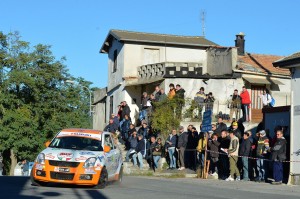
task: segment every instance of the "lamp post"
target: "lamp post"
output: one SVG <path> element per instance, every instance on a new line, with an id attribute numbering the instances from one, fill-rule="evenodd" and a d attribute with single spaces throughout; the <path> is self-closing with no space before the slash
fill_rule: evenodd
<path id="1" fill-rule="evenodd" d="M 86 89 L 87 89 L 87 90 L 89 93 L 89 105 L 90 109 L 89 114 L 91 117 L 93 112 L 92 109 L 92 93 L 90 89 L 88 87 L 78 84 L 80 86 Z M 71 80 L 66 80 L 66 83 L 76 84 L 76 82 Z"/>

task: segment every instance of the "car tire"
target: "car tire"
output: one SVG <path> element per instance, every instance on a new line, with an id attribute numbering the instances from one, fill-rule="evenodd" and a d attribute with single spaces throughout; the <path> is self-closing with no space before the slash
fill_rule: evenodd
<path id="1" fill-rule="evenodd" d="M 104 189 L 106 187 L 108 179 L 108 174 L 106 168 L 107 167 L 103 167 L 102 171 L 101 171 L 98 183 L 95 187 L 97 189 Z"/>
<path id="2" fill-rule="evenodd" d="M 122 183 L 123 179 L 123 165 L 122 165 L 119 172 L 119 176 L 116 182 L 116 184 L 120 185 Z"/>
<path id="3" fill-rule="evenodd" d="M 33 176 L 33 170 L 31 170 L 30 176 L 31 184 L 34 186 L 45 186 L 49 184 L 47 182 L 43 182 L 35 180 Z"/>

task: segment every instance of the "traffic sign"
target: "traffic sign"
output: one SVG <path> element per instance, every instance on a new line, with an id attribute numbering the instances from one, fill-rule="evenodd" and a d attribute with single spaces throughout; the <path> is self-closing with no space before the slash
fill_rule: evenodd
<path id="1" fill-rule="evenodd" d="M 206 111 L 205 111 L 203 115 L 202 127 L 201 131 L 203 132 L 207 132 L 212 130 L 211 124 L 212 122 L 212 111 L 210 110 Z"/>

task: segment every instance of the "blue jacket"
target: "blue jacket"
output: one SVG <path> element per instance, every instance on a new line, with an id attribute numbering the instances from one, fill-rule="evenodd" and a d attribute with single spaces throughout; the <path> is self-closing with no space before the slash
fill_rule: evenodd
<path id="1" fill-rule="evenodd" d="M 145 153 L 145 140 L 143 139 L 141 140 L 139 140 L 137 144 L 136 149 L 135 149 L 137 153 L 140 152 L 141 152 L 141 153 L 144 157 Z"/>
<path id="2" fill-rule="evenodd" d="M 135 138 L 132 136 L 130 136 L 128 140 L 130 144 L 130 148 L 133 149 L 135 149 L 137 147 L 138 141 L 136 136 Z"/>
<path id="3" fill-rule="evenodd" d="M 168 142 L 166 145 L 166 148 L 172 147 L 176 147 L 177 139 L 177 135 L 173 135 L 175 136 L 171 135 L 169 135 L 167 139 L 167 141 L 171 142 L 172 143 L 171 146 Z M 172 136 L 172 138 L 170 137 Z"/>

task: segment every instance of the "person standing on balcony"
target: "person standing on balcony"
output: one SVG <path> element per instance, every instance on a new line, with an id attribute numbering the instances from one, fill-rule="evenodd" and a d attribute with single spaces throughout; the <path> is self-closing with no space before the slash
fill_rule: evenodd
<path id="1" fill-rule="evenodd" d="M 206 96 L 205 101 L 204 99 L 205 107 L 205 111 L 211 110 L 213 113 L 213 108 L 215 99 L 212 93 L 213 92 L 209 92 Z"/>
<path id="2" fill-rule="evenodd" d="M 233 94 L 232 96 L 232 100 L 229 106 L 230 110 L 230 119 L 233 120 L 233 114 L 235 114 L 236 121 L 237 120 L 238 120 L 240 116 L 241 102 L 241 98 L 238 94 L 238 90 L 236 89 L 235 89 Z"/>
<path id="3" fill-rule="evenodd" d="M 242 91 L 240 95 L 241 99 L 242 109 L 243 115 L 243 119 L 244 123 L 245 121 L 249 122 L 250 121 L 249 114 L 249 107 L 251 103 L 249 92 L 247 90 L 245 86 L 243 86 L 242 89 Z"/>
<path id="4" fill-rule="evenodd" d="M 180 86 L 182 85 L 177 84 L 176 86 L 175 93 L 175 97 L 177 101 L 176 114 L 177 117 L 181 119 L 182 115 L 181 112 L 182 114 L 182 109 L 185 103 L 184 98 L 185 90 Z"/>
<path id="5" fill-rule="evenodd" d="M 145 120 L 148 124 L 148 108 L 151 107 L 151 101 L 150 103 L 149 98 L 147 92 L 143 92 L 142 101 L 141 107 L 140 118 L 139 116 L 140 120 L 140 121 Z"/>
<path id="6" fill-rule="evenodd" d="M 204 87 L 201 87 L 199 91 L 198 93 L 197 91 L 195 98 L 194 96 L 194 101 L 197 103 L 198 107 L 198 118 L 202 119 L 202 112 L 204 104 L 204 99 L 205 101 L 206 96 L 204 92 Z"/>
<path id="7" fill-rule="evenodd" d="M 168 98 L 166 94 L 165 95 L 165 90 L 164 89 L 160 89 L 161 96 L 160 94 L 158 101 L 160 102 L 164 101 Z"/>
<path id="8" fill-rule="evenodd" d="M 172 82 L 169 86 L 170 90 L 169 89 L 168 97 L 170 100 L 174 98 L 176 93 L 174 84 Z"/>
<path id="9" fill-rule="evenodd" d="M 161 94 L 161 91 L 159 86 L 156 86 L 155 89 L 154 93 L 153 93 L 155 97 L 155 102 L 158 102 L 160 98 Z"/>
<path id="10" fill-rule="evenodd" d="M 269 90 L 267 89 L 266 89 L 258 96 L 261 98 L 263 105 L 264 108 L 270 107 L 270 104 L 272 100 L 272 96 L 269 94 Z"/>

